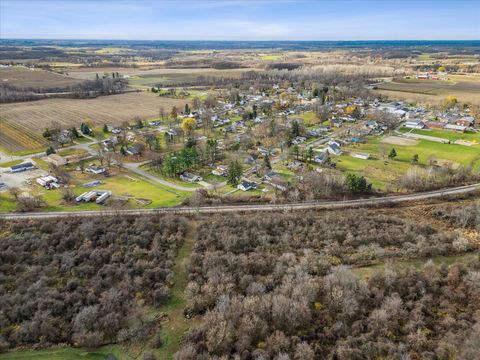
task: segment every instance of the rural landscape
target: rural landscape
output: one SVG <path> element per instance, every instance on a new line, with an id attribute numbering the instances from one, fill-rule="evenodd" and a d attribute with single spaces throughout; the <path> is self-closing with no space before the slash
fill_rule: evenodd
<path id="1" fill-rule="evenodd" d="M 386 28 L 375 20 L 395 7 L 408 15 L 411 2 L 344 1 L 192 2 L 39 0 L 35 5 L 28 1 L 0 0 L 0 78 L 0 360 L 208 360 L 313 360 L 317 359 L 480 360 L 480 60 L 480 40 L 419 15 L 456 10 L 464 14 L 463 27 L 479 30 L 470 7 L 480 10 L 477 2 L 444 1 L 434 11 L 426 0 L 419 1 L 418 14 L 412 15 L 411 32 L 398 16 L 389 19 L 406 33 L 390 33 L 393 40 L 371 34 L 365 19 L 377 13 L 368 25 Z M 284 26 L 326 11 L 334 19 L 345 19 L 342 6 L 350 3 L 353 24 L 331 34 L 328 22 L 307 33 L 292 25 L 287 32 Z M 232 21 L 213 28 L 212 12 Z M 165 30 L 156 30 L 152 19 L 165 14 Z M 27 17 L 40 33 L 25 35 Z M 139 21 L 138 28 L 120 22 L 131 16 Z M 112 16 L 104 25 L 99 15 L 109 10 Z M 261 24 L 276 14 L 279 24 Z M 429 26 L 445 36 L 429 37 Z M 453 15 L 452 22 L 460 24 L 460 15 Z M 183 29 L 170 25 L 173 18 Z"/>

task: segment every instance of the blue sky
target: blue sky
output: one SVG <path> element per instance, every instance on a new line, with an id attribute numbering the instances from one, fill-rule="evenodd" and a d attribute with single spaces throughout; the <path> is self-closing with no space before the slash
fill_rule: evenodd
<path id="1" fill-rule="evenodd" d="M 455 39 L 480 40 L 480 0 L 461 1 L 447 0 L 428 1 L 418 0 L 335 1 L 255 0 L 206 1 L 144 0 L 0 0 L 0 38 L 110 39 L 141 40 L 385 40 L 398 40 L 402 39 L 421 40 Z"/>

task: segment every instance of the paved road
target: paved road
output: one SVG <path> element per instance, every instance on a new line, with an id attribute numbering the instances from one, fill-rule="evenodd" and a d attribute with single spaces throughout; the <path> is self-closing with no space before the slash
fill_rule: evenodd
<path id="1" fill-rule="evenodd" d="M 6 213 L 0 214 L 0 219 L 34 219 L 68 217 L 81 217 L 104 216 L 158 214 L 169 213 L 173 214 L 218 213 L 247 212 L 272 211 L 288 211 L 314 209 L 323 209 L 344 208 L 382 204 L 396 203 L 431 199 L 451 195 L 455 195 L 464 194 L 480 190 L 480 183 L 476 184 L 434 191 L 404 195 L 381 197 L 364 199 L 337 201 L 313 202 L 282 204 L 246 205 L 231 205 L 217 206 L 195 207 L 162 208 L 152 209 L 139 209 L 117 210 L 93 211 L 71 212 L 58 212 L 18 213 Z"/>

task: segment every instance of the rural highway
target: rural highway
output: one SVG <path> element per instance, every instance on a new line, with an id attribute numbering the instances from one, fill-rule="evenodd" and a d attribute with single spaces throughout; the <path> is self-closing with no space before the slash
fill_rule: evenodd
<path id="1" fill-rule="evenodd" d="M 163 214 L 167 213 L 174 214 L 193 214 L 200 213 L 204 214 L 221 213 L 246 212 L 273 211 L 287 211 L 317 209 L 330 209 L 356 207 L 413 201 L 425 200 L 439 198 L 446 196 L 466 194 L 472 192 L 480 190 L 480 183 L 476 184 L 426 192 L 403 195 L 369 198 L 365 199 L 334 201 L 306 202 L 299 203 L 251 205 L 228 205 L 197 207 L 180 207 L 148 209 L 105 210 L 99 211 L 59 212 L 6 213 L 0 213 L 0 219 L 40 219 L 66 217 L 83 217 L 106 216 L 131 215 L 144 215 Z"/>

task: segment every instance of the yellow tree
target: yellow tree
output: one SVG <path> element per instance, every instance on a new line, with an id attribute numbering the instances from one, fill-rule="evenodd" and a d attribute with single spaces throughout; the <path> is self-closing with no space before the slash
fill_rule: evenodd
<path id="1" fill-rule="evenodd" d="M 448 109 L 454 106 L 458 103 L 458 99 L 454 96 L 450 95 L 445 98 L 443 102 L 444 107 Z"/>
<path id="2" fill-rule="evenodd" d="M 191 136 L 197 124 L 195 119 L 187 117 L 188 118 L 183 119 L 182 124 L 181 122 L 181 127 L 185 134 L 189 137 Z"/>

